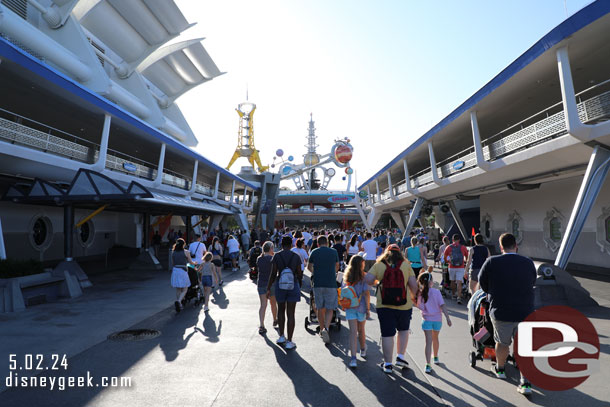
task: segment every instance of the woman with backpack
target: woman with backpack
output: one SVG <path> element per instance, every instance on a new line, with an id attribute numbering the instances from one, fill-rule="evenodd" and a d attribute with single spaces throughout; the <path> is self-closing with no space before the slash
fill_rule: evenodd
<path id="1" fill-rule="evenodd" d="M 370 317 L 370 287 L 364 280 L 365 273 L 364 269 L 365 265 L 365 260 L 362 256 L 354 255 L 346 269 L 344 275 L 343 283 L 341 291 L 345 290 L 346 287 L 353 289 L 353 297 L 356 298 L 357 306 L 345 308 L 345 317 L 348 322 L 350 331 L 349 342 L 351 357 L 349 367 L 353 368 L 357 367 L 357 357 L 358 341 L 360 346 L 360 353 L 362 358 L 366 358 L 366 340 L 365 327 L 366 319 Z"/>
<path id="2" fill-rule="evenodd" d="M 483 264 L 490 255 L 489 249 L 485 246 L 483 236 L 479 233 L 474 236 L 475 245 L 469 249 L 467 262 L 465 268 L 467 274 L 466 279 L 469 275 L 469 290 L 472 295 L 478 288 L 478 275 Z"/>
<path id="3" fill-rule="evenodd" d="M 404 355 L 405 355 L 408 339 L 408 334 L 412 313 L 412 307 L 416 297 L 418 289 L 417 282 L 411 265 L 406 261 L 397 245 L 391 243 L 371 268 L 365 277 L 365 283 L 372 285 L 375 280 L 379 280 L 379 288 L 376 295 L 376 307 L 382 335 L 382 348 L 384 361 L 380 366 L 385 373 L 392 373 L 392 361 L 395 336 L 398 332 L 397 345 L 397 354 L 395 365 L 402 368 L 409 367 Z M 409 289 L 412 295 L 406 294 Z"/>
<path id="4" fill-rule="evenodd" d="M 359 235 L 355 234 L 351 237 L 347 250 L 347 255 L 346 262 L 349 264 L 351 257 L 359 253 L 360 251 L 360 246 L 358 242 L 358 236 Z"/>
<path id="5" fill-rule="evenodd" d="M 278 345 L 284 345 L 287 350 L 293 349 L 297 346 L 292 340 L 295 324 L 295 313 L 296 303 L 300 301 L 300 288 L 302 279 L 301 260 L 297 254 L 291 251 L 292 243 L 292 237 L 289 235 L 284 235 L 281 242 L 282 250 L 274 255 L 272 259 L 272 269 L 267 288 L 267 296 L 271 296 L 271 289 L 274 285 L 276 301 L 278 308 L 278 328 L 280 336 L 276 342 Z M 287 340 L 284 334 L 284 328 L 287 320 Z"/>

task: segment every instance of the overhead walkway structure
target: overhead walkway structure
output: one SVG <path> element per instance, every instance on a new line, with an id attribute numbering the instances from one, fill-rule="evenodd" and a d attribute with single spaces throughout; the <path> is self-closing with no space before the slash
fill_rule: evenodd
<path id="1" fill-rule="evenodd" d="M 505 191 L 529 191 L 547 182 L 585 175 L 567 227 L 562 228 L 563 236 L 556 263 L 565 268 L 583 224 L 604 182 L 610 163 L 607 159 L 610 149 L 610 2 L 595 1 L 557 26 L 440 122 L 410 145 L 359 187 L 359 191 L 367 191 L 369 199 L 366 205 L 377 214 L 399 212 L 407 225 L 407 234 L 423 205 L 438 205 Z M 468 231 L 463 231 L 463 235 L 469 237 Z"/>

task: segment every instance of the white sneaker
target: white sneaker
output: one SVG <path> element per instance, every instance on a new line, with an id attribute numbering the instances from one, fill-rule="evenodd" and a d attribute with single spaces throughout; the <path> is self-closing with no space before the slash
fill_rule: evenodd
<path id="1" fill-rule="evenodd" d="M 349 367 L 352 368 L 356 368 L 357 366 L 357 361 L 355 357 L 351 359 L 349 363 Z"/>
<path id="2" fill-rule="evenodd" d="M 276 344 L 277 344 L 281 345 L 286 343 L 287 342 L 285 337 L 283 335 L 281 336 L 277 339 Z"/>
<path id="3" fill-rule="evenodd" d="M 296 348 L 296 344 L 295 343 L 291 341 L 287 341 L 285 345 L 285 349 L 288 350 L 290 350 Z"/>
<path id="4" fill-rule="evenodd" d="M 325 344 L 330 342 L 330 336 L 328 330 L 324 329 L 323 329 L 320 334 L 321 337 Z"/>
<path id="5" fill-rule="evenodd" d="M 366 357 L 366 347 L 365 349 L 361 349 L 360 352 L 360 354 L 361 358 L 365 359 Z"/>
<path id="6" fill-rule="evenodd" d="M 209 307 L 208 306 L 204 306 L 204 312 L 208 312 L 209 311 Z"/>

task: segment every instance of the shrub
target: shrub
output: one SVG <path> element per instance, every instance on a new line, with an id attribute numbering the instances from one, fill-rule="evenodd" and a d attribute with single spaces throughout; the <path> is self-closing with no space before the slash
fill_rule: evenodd
<path id="1" fill-rule="evenodd" d="M 42 273 L 44 272 L 43 266 L 41 262 L 33 259 L 25 260 L 5 259 L 7 260 L 0 260 L 0 278 L 10 278 L 19 277 Z"/>

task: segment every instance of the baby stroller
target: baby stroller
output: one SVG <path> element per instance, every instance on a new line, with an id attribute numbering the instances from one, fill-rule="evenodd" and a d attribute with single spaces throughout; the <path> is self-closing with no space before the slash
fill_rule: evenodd
<path id="1" fill-rule="evenodd" d="M 315 330 L 316 334 L 320 332 L 320 328 L 318 319 L 317 314 L 317 310 L 315 304 L 315 299 L 313 287 L 312 286 L 310 290 L 309 313 L 309 317 L 305 317 L 304 325 L 306 330 L 308 330 L 310 324 L 318 324 Z M 341 321 L 340 321 L 337 309 L 333 310 L 332 318 L 330 323 L 330 327 L 335 327 L 337 331 L 341 329 Z M 339 288 L 341 283 L 337 283 Z"/>
<path id="2" fill-rule="evenodd" d="M 199 283 L 199 276 L 198 272 L 196 268 L 189 264 L 187 267 L 187 270 L 191 286 L 188 287 L 187 292 L 182 302 L 183 307 L 187 305 L 193 299 L 195 305 L 199 305 L 203 300 L 204 295 L 202 286 Z"/>
<path id="3" fill-rule="evenodd" d="M 483 360 L 488 359 L 496 361 L 495 342 L 493 335 L 493 325 L 489 313 L 489 302 L 487 298 L 487 294 L 481 290 L 477 290 L 472 296 L 468 304 L 468 320 L 474 349 L 469 354 L 469 358 L 470 366 L 474 368 L 477 360 Z M 507 362 L 512 362 L 515 367 L 517 366 L 516 361 L 512 355 L 507 356 Z"/>
<path id="4" fill-rule="evenodd" d="M 225 247 L 223 251 L 223 257 L 222 261 L 223 265 L 222 264 L 222 269 L 231 269 L 233 268 L 233 264 L 231 259 L 229 255 L 228 249 Z"/>

